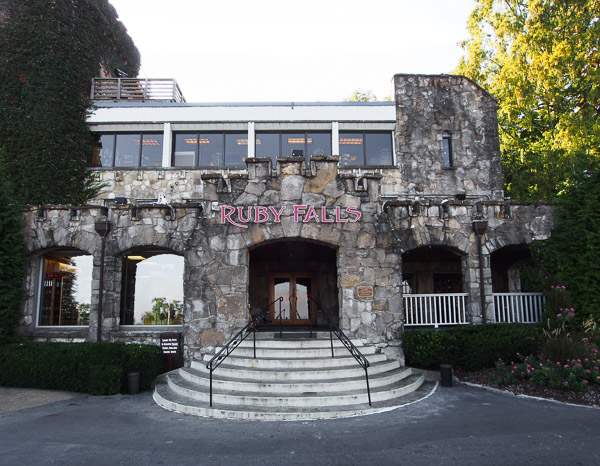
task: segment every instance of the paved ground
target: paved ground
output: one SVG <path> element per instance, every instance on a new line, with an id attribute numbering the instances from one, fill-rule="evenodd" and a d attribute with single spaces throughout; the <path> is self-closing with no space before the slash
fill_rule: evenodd
<path id="1" fill-rule="evenodd" d="M 420 465 L 516 465 L 527 464 L 562 465 L 600 465 L 600 410 L 516 397 L 464 385 L 439 389 L 427 399 L 391 412 L 358 418 L 324 421 L 290 422 L 229 421 L 205 419 L 168 412 L 157 406 L 148 392 L 133 396 L 77 397 L 40 406 L 0 414 L 0 465 L 86 464 L 95 465 L 205 464 L 216 465 L 326 464 L 330 465 L 397 464 Z M 2 402 L 9 398 L 2 394 Z"/>

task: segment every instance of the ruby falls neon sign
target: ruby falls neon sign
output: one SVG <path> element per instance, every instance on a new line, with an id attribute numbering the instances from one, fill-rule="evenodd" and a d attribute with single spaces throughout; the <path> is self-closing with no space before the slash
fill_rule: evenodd
<path id="1" fill-rule="evenodd" d="M 241 228 L 248 228 L 248 223 L 265 223 L 269 222 L 280 223 L 287 206 L 276 207 L 270 206 L 243 206 L 237 207 L 225 205 L 220 207 L 220 216 L 222 224 L 228 223 Z M 359 221 L 362 215 L 357 206 L 345 207 L 319 207 L 304 205 L 293 205 L 292 215 L 294 223 L 307 223 L 311 222 L 322 223 L 354 223 Z"/>

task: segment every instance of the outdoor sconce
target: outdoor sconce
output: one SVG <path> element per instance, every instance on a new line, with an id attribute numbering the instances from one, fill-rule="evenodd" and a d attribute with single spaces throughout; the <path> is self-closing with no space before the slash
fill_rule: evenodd
<path id="1" fill-rule="evenodd" d="M 73 221 L 78 221 L 80 218 L 78 209 L 74 207 L 73 206 L 70 210 L 70 220 Z"/>
<path id="2" fill-rule="evenodd" d="M 456 201 L 462 201 L 466 200 L 466 194 L 464 193 L 458 193 L 457 195 L 456 193 L 454 197 Z"/>
<path id="3" fill-rule="evenodd" d="M 415 215 L 419 215 L 421 212 L 421 205 L 419 201 L 417 200 L 413 202 L 411 206 L 412 213 Z"/>
<path id="4" fill-rule="evenodd" d="M 37 221 L 45 221 L 47 218 L 46 209 L 42 207 L 40 207 L 37 211 Z"/>
<path id="5" fill-rule="evenodd" d="M 175 218 L 175 209 L 170 206 L 168 206 L 164 208 L 163 215 L 165 220 L 170 221 L 174 220 Z"/>
<path id="6" fill-rule="evenodd" d="M 108 220 L 108 215 L 109 211 L 108 207 L 104 206 L 103 205 L 100 209 L 101 220 L 107 222 Z"/>

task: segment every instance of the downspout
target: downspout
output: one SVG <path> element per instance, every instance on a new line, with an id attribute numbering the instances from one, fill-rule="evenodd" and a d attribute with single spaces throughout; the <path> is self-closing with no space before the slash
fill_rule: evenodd
<path id="1" fill-rule="evenodd" d="M 100 271 L 99 289 L 98 310 L 97 335 L 97 340 L 98 342 L 102 341 L 102 320 L 103 306 L 104 284 L 105 258 L 105 253 L 106 237 L 112 228 L 110 222 L 106 219 L 108 215 L 108 209 L 106 209 L 102 215 L 103 220 L 95 222 L 95 229 L 101 238 L 101 248 Z"/>
<path id="2" fill-rule="evenodd" d="M 478 248 L 479 269 L 480 291 L 480 296 L 482 315 L 482 322 L 484 325 L 487 321 L 487 313 L 485 303 L 485 292 L 484 275 L 483 252 L 483 236 L 486 231 L 488 226 L 488 222 L 484 220 L 477 220 L 473 222 L 473 228 L 477 236 Z"/>

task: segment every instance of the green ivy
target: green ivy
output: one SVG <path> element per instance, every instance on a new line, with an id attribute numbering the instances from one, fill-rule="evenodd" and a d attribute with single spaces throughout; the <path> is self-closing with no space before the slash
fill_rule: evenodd
<path id="1" fill-rule="evenodd" d="M 88 110 L 91 79 L 100 75 L 101 66 L 110 71 L 119 68 L 135 76 L 139 68 L 139 54 L 123 25 L 116 19 L 116 12 L 107 0 L 27 0 L 0 0 L 0 9 L 2 13 L 0 59 L 0 139 L 5 172 L 0 174 L 13 180 L 14 200 L 22 204 L 80 204 L 92 197 L 97 191 L 86 167 L 91 135 L 85 122 Z"/>
<path id="2" fill-rule="evenodd" d="M 550 238 L 544 241 L 534 242 L 531 247 L 534 253 L 541 260 L 541 264 L 551 281 L 551 285 L 565 287 L 569 294 L 570 304 L 580 316 L 592 315 L 600 318 L 600 245 L 600 167 L 597 165 L 577 176 L 572 184 L 556 199 L 555 220 L 555 227 Z"/>
<path id="3" fill-rule="evenodd" d="M 60 204 L 83 204 L 98 192 L 86 166 L 92 137 L 85 121 L 88 112 L 91 79 L 100 75 L 101 67 L 110 71 L 119 68 L 136 77 L 140 63 L 139 54 L 122 23 L 118 21 L 115 9 L 105 0 L 0 0 L 0 232 L 1 236 L 0 257 L 2 264 L 0 280 L 0 344 L 7 340 L 18 323 L 22 304 L 25 258 L 21 220 L 22 206 L 27 205 Z"/>

